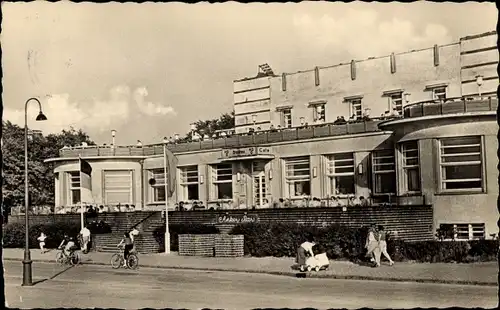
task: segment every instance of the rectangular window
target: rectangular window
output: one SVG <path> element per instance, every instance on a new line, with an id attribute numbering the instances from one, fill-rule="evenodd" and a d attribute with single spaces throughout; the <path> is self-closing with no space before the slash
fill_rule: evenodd
<path id="1" fill-rule="evenodd" d="M 69 193 L 70 195 L 69 200 L 71 203 L 71 205 L 76 205 L 80 203 L 80 172 L 78 171 L 73 171 L 68 173 L 69 179 Z"/>
<path id="2" fill-rule="evenodd" d="M 475 190 L 483 190 L 482 155 L 482 142 L 480 136 L 469 136 L 467 137 L 461 137 L 440 139 L 440 178 L 441 190 L 446 191 Z"/>
<path id="3" fill-rule="evenodd" d="M 233 175 L 232 170 L 232 164 L 219 164 L 212 167 L 213 198 L 218 199 L 232 199 L 233 195 L 233 191 L 232 178 Z"/>
<path id="4" fill-rule="evenodd" d="M 316 104 L 311 106 L 312 110 L 313 108 L 313 120 L 316 122 L 325 122 L 326 117 L 325 115 L 325 111 L 326 105 L 324 104 Z"/>
<path id="5" fill-rule="evenodd" d="M 383 150 L 373 152 L 372 160 L 373 174 L 373 190 L 374 194 L 396 194 L 396 185 L 395 162 L 394 150 Z"/>
<path id="6" fill-rule="evenodd" d="M 287 192 L 289 198 L 296 198 L 301 197 L 305 195 L 310 195 L 310 160 L 308 156 L 304 157 L 289 158 L 285 160 L 285 176 L 286 188 Z"/>
<path id="7" fill-rule="evenodd" d="M 434 101 L 435 100 L 440 100 L 444 101 L 446 98 L 446 86 L 442 86 L 444 87 L 437 87 L 432 89 L 432 93 Z"/>
<path id="8" fill-rule="evenodd" d="M 441 224 L 440 229 L 443 233 L 443 239 L 448 240 L 470 240 L 485 239 L 485 223 L 472 223 L 470 224 Z"/>
<path id="9" fill-rule="evenodd" d="M 329 179 L 329 194 L 334 196 L 343 195 L 351 195 L 355 194 L 355 172 L 354 153 L 340 153 L 332 155 L 327 158 L 328 162 L 327 167 L 328 165 L 327 175 Z"/>
<path id="10" fill-rule="evenodd" d="M 165 185 L 164 170 L 163 168 L 161 169 L 157 169 L 151 170 L 151 179 L 154 179 L 153 185 L 151 185 L 152 190 L 151 201 L 152 202 L 165 202 Z"/>
<path id="11" fill-rule="evenodd" d="M 419 156 L 418 141 L 409 141 L 401 144 L 402 159 L 403 165 L 403 180 L 404 192 L 420 192 L 421 190 L 420 178 L 419 161 Z"/>
<path id="12" fill-rule="evenodd" d="M 198 166 L 193 164 L 192 166 L 180 167 L 180 182 L 181 188 L 180 199 L 181 201 L 186 200 L 199 200 L 199 187 Z"/>
<path id="13" fill-rule="evenodd" d="M 104 188 L 105 204 L 130 204 L 133 202 L 132 191 L 132 170 L 108 170 L 104 172 Z"/>
<path id="14" fill-rule="evenodd" d="M 392 94 L 388 97 L 390 98 L 391 106 L 391 112 L 394 108 L 398 113 L 398 115 L 403 115 L 403 99 L 402 92 L 400 92 Z"/>
<path id="15" fill-rule="evenodd" d="M 291 128 L 292 126 L 292 120 L 291 109 L 285 109 L 281 111 L 281 116 L 282 120 L 281 121 L 283 128 Z"/>
<path id="16" fill-rule="evenodd" d="M 362 99 L 360 98 L 358 99 L 352 99 L 348 100 L 348 102 L 350 106 L 351 112 L 351 116 L 355 116 L 357 119 L 362 118 Z"/>

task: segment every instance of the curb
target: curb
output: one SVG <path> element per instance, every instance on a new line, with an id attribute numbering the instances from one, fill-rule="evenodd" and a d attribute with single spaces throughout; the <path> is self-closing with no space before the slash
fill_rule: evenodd
<path id="1" fill-rule="evenodd" d="M 319 274 L 313 272 L 309 273 L 306 273 L 306 278 L 335 279 L 342 280 L 365 280 L 374 281 L 397 282 L 405 282 L 422 283 L 439 284 L 460 285 L 483 286 L 499 286 L 496 282 L 473 281 L 455 280 L 427 279 L 399 278 L 367 276 L 349 275 Z M 241 269 L 198 267 L 168 266 L 141 264 L 140 267 L 161 269 L 178 270 L 212 271 L 223 272 L 251 273 L 256 274 L 267 274 L 271 275 L 295 277 L 299 278 L 298 272 L 282 271 L 275 271 L 255 270 L 249 269 L 245 270 Z M 83 261 L 81 265 L 90 265 L 107 266 L 110 264 L 107 263 L 91 261 Z M 33 260 L 33 262 L 52 263 L 56 263 L 52 260 L 50 260 Z M 4 261 L 23 261 L 19 258 L 3 258 Z"/>

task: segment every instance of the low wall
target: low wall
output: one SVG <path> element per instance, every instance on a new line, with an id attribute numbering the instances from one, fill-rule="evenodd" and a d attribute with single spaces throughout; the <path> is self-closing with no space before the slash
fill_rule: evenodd
<path id="1" fill-rule="evenodd" d="M 175 211 L 169 212 L 169 224 L 194 224 L 217 225 L 222 232 L 227 232 L 233 226 L 243 222 L 277 222 L 290 223 L 290 222 L 320 226 L 325 226 L 333 224 L 337 224 L 349 227 L 360 227 L 374 223 L 385 226 L 396 238 L 409 241 L 429 240 L 433 238 L 433 211 L 432 206 L 392 206 L 388 207 L 352 207 L 342 208 L 338 207 L 322 208 L 299 208 L 277 209 L 242 210 L 206 211 Z M 149 216 L 155 219 L 155 225 L 160 226 L 165 224 L 160 211 L 135 211 L 137 212 L 113 213 L 103 213 L 94 218 L 87 220 L 102 220 L 110 224 L 113 230 L 122 231 Z M 52 215 L 33 215 L 29 217 L 30 224 L 35 224 L 61 222 L 80 223 L 80 214 L 54 214 Z M 24 223 L 24 216 L 9 216 L 9 223 L 19 222 Z M 137 228 L 141 231 L 150 228 L 147 220 Z"/>
<path id="2" fill-rule="evenodd" d="M 184 256 L 204 256 L 227 257 L 240 257 L 244 256 L 244 235 L 213 234 L 197 235 L 185 234 L 183 235 L 179 235 L 179 255 Z"/>

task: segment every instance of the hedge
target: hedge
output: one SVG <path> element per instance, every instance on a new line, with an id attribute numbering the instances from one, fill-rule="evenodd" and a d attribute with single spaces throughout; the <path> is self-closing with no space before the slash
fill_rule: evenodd
<path id="1" fill-rule="evenodd" d="M 41 232 L 48 236 L 45 242 L 45 248 L 57 248 L 63 239 L 65 234 L 76 239 L 77 240 L 80 229 L 78 225 L 62 222 L 57 223 L 39 224 L 30 225 L 29 230 L 29 248 L 39 248 L 39 243 L 38 238 Z M 3 248 L 24 248 L 25 244 L 25 227 L 24 223 L 10 223 L 3 226 Z"/>
<path id="2" fill-rule="evenodd" d="M 169 227 L 170 237 L 171 251 L 178 251 L 178 234 L 216 234 L 220 232 L 217 227 L 211 225 L 193 224 L 187 223 L 185 224 L 170 224 Z M 165 225 L 157 228 L 153 231 L 153 235 L 160 248 L 159 252 L 165 251 L 165 245 L 164 247 L 165 237 L 164 239 L 166 228 L 165 230 Z"/>
<path id="3" fill-rule="evenodd" d="M 288 223 L 245 223 L 233 227 L 229 234 L 241 234 L 245 236 L 245 244 L 244 248 L 245 254 L 258 257 L 272 256 L 277 257 L 295 257 L 298 246 L 310 235 L 315 241 L 327 249 L 327 254 L 330 259 L 346 259 L 357 262 L 364 260 L 366 252 L 365 245 L 368 227 L 354 228 L 344 227 L 337 225 L 322 227 Z M 389 232 L 388 245 L 388 252 L 395 261 L 442 262 L 472 262 L 497 260 L 498 240 L 452 241 L 436 241 L 406 242 L 399 240 L 391 240 Z"/>

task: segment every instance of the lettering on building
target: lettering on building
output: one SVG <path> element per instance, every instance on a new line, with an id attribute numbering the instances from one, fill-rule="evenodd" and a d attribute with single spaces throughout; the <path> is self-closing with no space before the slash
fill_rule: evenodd
<path id="1" fill-rule="evenodd" d="M 245 214 L 243 215 L 227 215 L 217 216 L 216 221 L 218 223 L 226 223 L 224 224 L 232 223 L 236 224 L 243 223 L 252 223 L 259 222 L 259 219 L 257 215 L 249 215 Z"/>
<path id="2" fill-rule="evenodd" d="M 271 155 L 271 151 L 270 147 L 245 147 L 247 148 L 228 149 L 224 149 L 222 152 L 222 158 L 226 158 L 241 157 L 259 155 Z"/>

